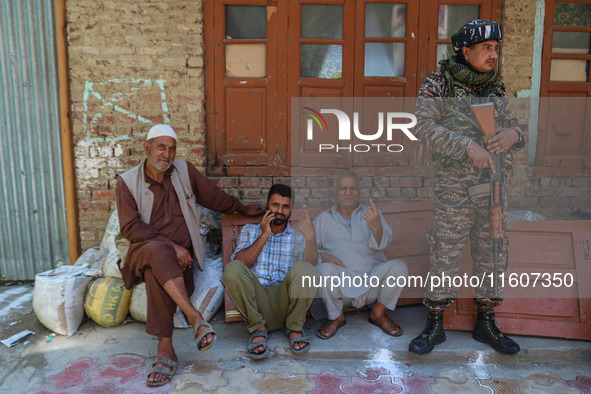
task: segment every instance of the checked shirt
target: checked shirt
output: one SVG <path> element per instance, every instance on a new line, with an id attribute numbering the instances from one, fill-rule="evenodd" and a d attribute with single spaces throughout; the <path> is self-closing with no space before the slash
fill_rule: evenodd
<path id="1" fill-rule="evenodd" d="M 281 283 L 292 266 L 293 262 L 302 260 L 305 248 L 305 240 L 302 234 L 292 229 L 288 223 L 286 228 L 283 232 L 276 234 L 271 234 L 264 246 L 256 261 L 251 268 L 263 286 L 267 286 Z M 239 251 L 248 247 L 256 241 L 262 234 L 262 230 L 259 224 L 245 224 L 239 235 L 236 249 L 232 256 L 232 261 Z"/>

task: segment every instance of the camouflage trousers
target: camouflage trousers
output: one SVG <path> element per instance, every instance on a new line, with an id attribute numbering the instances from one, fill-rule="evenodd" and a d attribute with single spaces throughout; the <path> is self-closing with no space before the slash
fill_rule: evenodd
<path id="1" fill-rule="evenodd" d="M 478 281 L 470 282 L 466 287 L 466 281 L 462 282 L 463 291 L 475 291 L 474 303 L 481 311 L 492 312 L 494 307 L 501 303 L 501 287 L 490 285 L 499 283 L 493 279 L 495 269 L 494 256 L 494 245 L 490 237 L 489 211 L 490 199 L 488 195 L 472 199 L 467 192 L 469 187 L 489 180 L 477 168 L 468 173 L 460 169 L 447 168 L 435 170 L 434 205 L 434 228 L 426 232 L 430 248 L 430 277 L 450 278 L 450 281 L 430 282 L 436 286 L 427 289 L 424 304 L 432 310 L 445 310 L 457 297 L 459 288 L 455 286 L 451 278 L 462 276 L 466 273 L 470 276 L 479 278 L 480 286 L 474 286 Z M 507 238 L 508 232 L 506 214 L 503 219 L 505 232 L 504 241 L 500 242 L 496 267 L 496 276 L 504 273 L 507 267 Z M 461 258 L 469 240 L 472 260 L 472 271 L 459 272 Z M 506 193 L 506 185 L 503 185 L 503 211 L 505 212 L 507 204 Z"/>

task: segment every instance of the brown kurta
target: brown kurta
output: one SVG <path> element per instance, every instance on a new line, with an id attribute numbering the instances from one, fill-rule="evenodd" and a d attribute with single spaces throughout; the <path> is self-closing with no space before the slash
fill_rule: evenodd
<path id="1" fill-rule="evenodd" d="M 173 316 L 177 306 L 162 287 L 169 279 L 182 276 L 189 295 L 194 291 L 192 267 L 182 273 L 177 262 L 176 253 L 171 241 L 186 248 L 192 253 L 192 245 L 187 226 L 184 219 L 178 199 L 171 181 L 172 167 L 167 171 L 162 183 L 157 182 L 144 173 L 145 180 L 150 184 L 149 189 L 155 196 L 149 225 L 142 222 L 137 204 L 122 177 L 117 180 L 117 204 L 121 235 L 131 242 L 127 257 L 126 264 L 121 270 L 126 287 L 130 289 L 136 284 L 145 281 L 148 301 L 148 313 L 145 332 L 161 337 L 171 337 L 173 329 Z M 224 213 L 245 212 L 246 208 L 237 198 L 227 194 L 202 175 L 191 163 L 187 162 L 190 181 L 197 203 L 209 209 Z"/>

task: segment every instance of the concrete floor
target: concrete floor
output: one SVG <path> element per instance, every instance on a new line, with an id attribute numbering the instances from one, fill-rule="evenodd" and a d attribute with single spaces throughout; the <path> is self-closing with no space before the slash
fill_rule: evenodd
<path id="1" fill-rule="evenodd" d="M 500 355 L 487 346 L 472 339 L 469 332 L 447 331 L 448 340 L 426 356 L 417 356 L 408 352 L 408 342 L 422 331 L 427 311 L 421 306 L 400 307 L 389 315 L 405 329 L 400 338 L 389 337 L 367 322 L 368 311 L 347 312 L 347 323 L 331 340 L 320 340 L 314 335 L 322 321 L 307 320 L 306 328 L 313 339 L 310 352 L 302 356 L 292 356 L 286 335 L 281 331 L 269 335 L 270 356 L 266 360 L 254 361 L 247 358 L 245 352 L 248 335 L 244 323 L 224 323 L 222 310 L 211 320 L 218 337 L 216 344 L 208 352 L 197 352 L 189 330 L 175 330 L 174 341 L 179 361 L 177 373 L 170 384 L 154 389 L 146 387 L 145 380 L 156 352 L 157 339 L 146 334 L 144 324 L 131 321 L 113 328 L 103 328 L 88 319 L 72 337 L 58 336 L 50 340 L 46 336 L 51 333 L 39 323 L 32 311 L 32 286 L 28 285 L 0 286 L 0 340 L 26 329 L 36 332 L 27 343 L 10 348 L 0 345 L 0 392 L 15 393 L 31 392 L 56 393 L 168 392 L 267 393 L 291 392 L 324 393 L 408 392 L 413 393 L 477 392 L 490 393 L 591 393 L 591 341 L 582 341 L 514 336 L 523 351 L 514 357 Z"/>

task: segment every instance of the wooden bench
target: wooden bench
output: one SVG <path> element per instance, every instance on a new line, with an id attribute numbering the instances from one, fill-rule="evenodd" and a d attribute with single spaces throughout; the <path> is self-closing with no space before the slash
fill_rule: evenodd
<path id="1" fill-rule="evenodd" d="M 378 203 L 376 205 L 393 231 L 392 244 L 384 251 L 388 259 L 402 259 L 407 263 L 409 270 L 409 275 L 426 275 L 429 267 L 428 263 L 429 247 L 425 235 L 425 231 L 433 227 L 432 201 L 405 201 Z M 232 255 L 236 247 L 237 239 L 241 229 L 245 224 L 260 223 L 261 217 L 251 217 L 240 214 L 222 215 L 222 226 L 224 266 L 229 263 Z M 236 306 L 226 290 L 225 295 L 225 318 L 226 322 L 244 321 Z M 404 289 L 398 303 L 400 305 L 417 304 L 422 301 L 422 295 L 414 289 Z M 292 214 L 291 222 L 295 223 L 303 216 L 303 209 L 295 209 Z M 309 208 L 310 217 L 314 218 L 329 207 Z"/>

